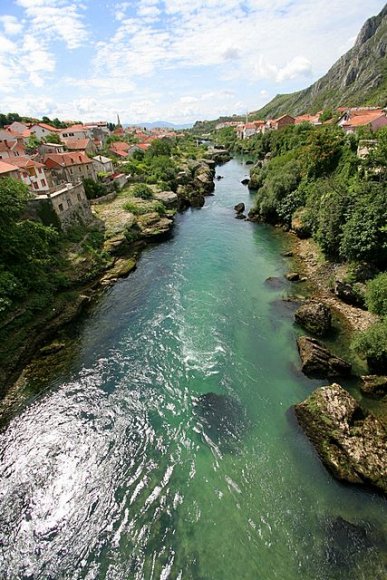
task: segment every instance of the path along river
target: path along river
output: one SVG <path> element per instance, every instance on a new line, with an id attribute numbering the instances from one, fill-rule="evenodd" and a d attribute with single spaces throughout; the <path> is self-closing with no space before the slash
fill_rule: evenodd
<path id="1" fill-rule="evenodd" d="M 374 526 L 380 530 L 386 522 L 386 503 L 380 497 L 339 484 L 327 473 L 287 409 L 307 396 L 318 383 L 299 375 L 292 314 L 280 298 L 291 288 L 288 282 L 275 290 L 264 283 L 269 276 L 282 278 L 286 268 L 283 235 L 268 227 L 235 220 L 233 206 L 238 202 L 252 203 L 247 189 L 239 183 L 249 169 L 236 159 L 217 169 L 224 176 L 203 208 L 178 216 L 172 240 L 147 250 L 141 257 L 137 271 L 108 290 L 82 328 L 78 351 L 68 372 L 56 378 L 42 396 L 34 399 L 13 419 L 0 438 L 0 578 L 67 579 L 185 578 L 190 579 L 274 579 L 383 578 L 383 557 L 367 534 Z M 199 399 L 208 392 L 229 397 Z M 349 529 L 340 518 L 363 526 Z"/>

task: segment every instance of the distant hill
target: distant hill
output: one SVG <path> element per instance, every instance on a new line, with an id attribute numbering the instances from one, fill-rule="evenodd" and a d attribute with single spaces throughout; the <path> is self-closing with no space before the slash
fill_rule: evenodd
<path id="1" fill-rule="evenodd" d="M 159 128 L 165 128 L 174 130 L 189 129 L 192 127 L 192 123 L 188 124 L 174 124 L 169 122 L 161 121 L 157 121 L 153 122 L 135 123 L 132 124 L 126 123 L 125 126 L 134 126 L 146 128 L 148 130 Z"/>
<path id="2" fill-rule="evenodd" d="M 387 3 L 380 14 L 367 20 L 363 26 L 358 36 L 354 47 L 350 50 L 335 63 L 325 76 L 306 89 L 290 94 L 280 94 L 260 110 L 252 114 L 252 118 L 274 118 L 286 113 L 297 115 L 308 112 L 312 113 L 329 108 L 343 106 L 378 105 L 383 107 L 387 106 Z"/>

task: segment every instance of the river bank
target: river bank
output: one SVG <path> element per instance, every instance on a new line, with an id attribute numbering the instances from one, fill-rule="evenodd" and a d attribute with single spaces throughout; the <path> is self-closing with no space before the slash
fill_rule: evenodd
<path id="1" fill-rule="evenodd" d="M 80 228 L 75 237 L 76 241 L 69 243 L 66 251 L 68 265 L 62 273 L 67 278 L 66 291 L 58 293 L 50 304 L 31 319 L 26 319 L 23 307 L 9 317 L 3 329 L 6 333 L 0 352 L 1 363 L 0 368 L 0 422 L 6 422 L 8 415 L 14 411 L 29 376 L 39 365 L 47 370 L 59 351 L 63 350 L 62 357 L 65 361 L 71 352 L 73 340 L 72 327 L 84 318 L 106 287 L 127 276 L 136 268 L 137 261 L 143 250 L 153 244 L 162 242 L 171 237 L 176 211 L 184 211 L 190 207 L 202 207 L 206 196 L 211 195 L 214 188 L 215 165 L 223 162 L 222 155 L 216 152 L 198 160 L 188 160 L 181 164 L 177 180 L 177 192 L 163 191 L 154 186 L 152 200 L 134 198 L 131 187 L 123 189 L 115 199 L 93 205 L 94 223 L 88 228 Z M 102 239 L 102 245 L 97 251 L 85 252 L 83 246 L 87 246 L 89 233 L 96 231 Z"/>

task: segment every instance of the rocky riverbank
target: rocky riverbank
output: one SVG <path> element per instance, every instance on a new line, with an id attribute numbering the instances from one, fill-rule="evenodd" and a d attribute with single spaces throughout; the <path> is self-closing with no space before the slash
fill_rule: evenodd
<path id="1" fill-rule="evenodd" d="M 374 489 L 387 494 L 387 440 L 386 377 L 362 377 L 361 392 L 367 399 L 359 403 L 344 389 L 336 384 L 316 390 L 303 402 L 295 406 L 295 412 L 300 425 L 311 441 L 325 466 L 340 480 Z M 346 276 L 346 266 L 325 261 L 313 240 L 300 238 L 289 232 L 291 249 L 287 254 L 292 266 L 307 283 L 308 300 L 297 310 L 295 318 L 297 323 L 316 336 L 324 336 L 329 333 L 331 312 L 339 316 L 344 331 L 351 336 L 354 331 L 365 330 L 378 319 L 375 315 L 357 306 L 341 300 L 335 288 Z M 337 376 L 349 376 L 352 368 L 347 362 L 334 355 L 322 344 L 313 338 L 299 337 L 298 342 L 302 370 L 308 376 L 322 378 Z M 340 339 L 340 333 L 333 342 L 333 349 Z M 373 398 L 378 400 L 367 404 Z"/>
<path id="2" fill-rule="evenodd" d="M 71 350 L 73 340 L 71 329 L 98 297 L 105 287 L 114 283 L 134 270 L 140 253 L 147 245 L 164 241 L 170 237 L 173 227 L 175 213 L 191 207 L 202 207 L 206 195 L 213 195 L 216 162 L 210 159 L 187 162 L 179 175 L 177 191 L 161 191 L 155 186 L 152 199 L 146 200 L 134 197 L 128 187 L 112 200 L 92 207 L 95 219 L 93 227 L 100 232 L 104 240 L 96 258 L 95 253 L 81 251 L 83 241 L 68 245 L 66 275 L 68 282 L 66 291 L 57 295 L 49 307 L 40 312 L 31 320 L 25 321 L 25 312 L 22 307 L 8 320 L 9 330 L 6 343 L 1 347 L 0 382 L 0 418 L 18 398 L 18 394 L 25 384 L 30 371 L 38 366 L 46 368 L 45 361 L 61 351 Z"/>

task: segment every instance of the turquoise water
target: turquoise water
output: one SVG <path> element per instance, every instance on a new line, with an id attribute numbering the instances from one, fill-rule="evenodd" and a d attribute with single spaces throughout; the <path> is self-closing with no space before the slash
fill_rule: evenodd
<path id="1" fill-rule="evenodd" d="M 385 578 L 379 539 L 387 519 L 386 501 L 376 495 L 339 484 L 326 472 L 288 410 L 322 382 L 308 380 L 299 373 L 291 306 L 280 299 L 292 288 L 283 278 L 288 263 L 279 255 L 285 244 L 282 234 L 268 227 L 235 220 L 233 206 L 238 202 L 252 203 L 247 189 L 239 183 L 249 170 L 235 159 L 217 170 L 225 178 L 217 183 L 215 196 L 207 199 L 205 207 L 177 217 L 173 239 L 147 250 L 141 257 L 137 271 L 111 288 L 85 323 L 81 334 L 79 351 L 67 376 L 58 377 L 44 395 L 30 402 L 1 435 L 0 542 L 1 578 L 105 578 L 269 579 Z M 359 526 L 358 532 L 338 532 L 340 517 Z M 264 281 L 270 276 L 281 278 L 280 288 L 274 289 Z M 199 398 L 208 392 L 222 397 Z"/>

